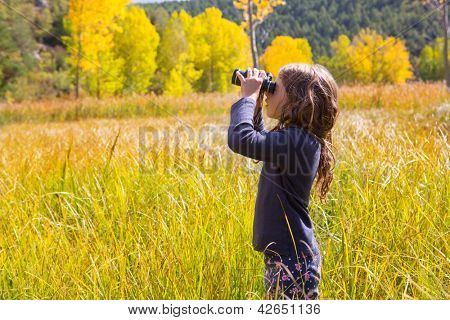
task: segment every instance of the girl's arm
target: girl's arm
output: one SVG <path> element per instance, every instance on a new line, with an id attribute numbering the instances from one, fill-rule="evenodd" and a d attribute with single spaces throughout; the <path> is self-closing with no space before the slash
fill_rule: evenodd
<path id="1" fill-rule="evenodd" d="M 266 130 L 258 131 L 256 126 L 253 121 L 254 110 L 256 103 L 255 99 L 248 97 L 243 97 L 233 104 L 231 108 L 231 114 L 230 125 L 228 131 L 228 146 L 234 152 L 250 158 L 262 161 L 266 161 L 276 163 L 280 165 L 286 164 L 290 157 L 295 157 L 295 152 L 290 142 L 290 138 L 288 134 L 288 130 L 282 130 L 270 132 Z M 263 123 L 260 121 L 259 126 Z"/>
<path id="2" fill-rule="evenodd" d="M 266 132 L 268 131 L 264 129 L 264 121 L 261 107 L 256 107 L 255 109 L 256 117 L 254 118 L 255 120 L 254 122 L 255 130 L 262 132 Z"/>

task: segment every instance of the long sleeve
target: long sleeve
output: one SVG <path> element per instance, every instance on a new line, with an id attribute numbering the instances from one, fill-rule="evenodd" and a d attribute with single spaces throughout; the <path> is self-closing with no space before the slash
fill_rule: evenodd
<path id="1" fill-rule="evenodd" d="M 287 164 L 289 157 L 295 156 L 290 145 L 290 138 L 287 130 L 282 130 L 270 132 L 268 131 L 257 131 L 255 124 L 253 122 L 254 109 L 256 105 L 256 101 L 248 96 L 240 99 L 231 106 L 231 114 L 230 125 L 228 131 L 228 146 L 234 152 L 253 159 L 275 163 L 280 165 Z"/>
<path id="2" fill-rule="evenodd" d="M 255 126 L 255 130 L 260 131 L 267 132 L 264 127 L 264 121 L 263 116 L 261 108 L 258 113 L 257 111 L 257 114 L 254 125 Z"/>

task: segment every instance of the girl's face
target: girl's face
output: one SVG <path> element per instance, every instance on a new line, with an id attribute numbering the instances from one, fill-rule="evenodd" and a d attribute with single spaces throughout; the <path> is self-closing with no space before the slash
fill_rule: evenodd
<path id="1" fill-rule="evenodd" d="M 265 100 L 267 105 L 266 110 L 267 116 L 274 119 L 280 119 L 281 115 L 281 106 L 287 102 L 287 96 L 284 85 L 280 79 L 276 81 L 276 87 L 274 93 L 270 93 L 266 91 L 265 95 L 267 96 Z"/>

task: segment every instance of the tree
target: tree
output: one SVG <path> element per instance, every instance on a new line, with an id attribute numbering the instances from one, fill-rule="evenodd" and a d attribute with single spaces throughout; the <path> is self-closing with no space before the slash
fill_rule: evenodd
<path id="1" fill-rule="evenodd" d="M 64 18 L 64 28 L 69 31 L 71 35 L 70 36 L 64 36 L 62 39 L 65 44 L 70 55 L 67 60 L 70 65 L 75 69 L 75 95 L 78 99 L 80 92 L 80 87 L 81 61 L 83 53 L 83 45 L 82 36 L 85 31 L 86 27 L 84 22 L 86 19 L 85 1 L 70 0 L 69 6 L 68 15 Z"/>
<path id="2" fill-rule="evenodd" d="M 196 70 L 193 63 L 189 59 L 187 52 L 182 52 L 178 57 L 178 61 L 174 67 L 170 70 L 168 78 L 164 84 L 164 95 L 180 96 L 194 92 L 192 84 L 200 78 L 202 74 L 202 70 Z"/>
<path id="3" fill-rule="evenodd" d="M 156 9 L 152 10 L 146 10 L 147 15 L 152 23 L 155 27 L 158 33 L 158 34 L 162 34 L 167 23 L 170 18 L 170 15 L 163 7 L 159 6 Z"/>
<path id="4" fill-rule="evenodd" d="M 121 74 L 122 67 L 124 62 L 114 54 L 114 45 L 113 38 L 115 33 L 121 29 L 119 22 L 125 13 L 125 7 L 131 0 L 70 0 L 69 7 L 69 11 L 65 19 L 65 25 L 70 33 L 70 37 L 65 37 L 64 40 L 68 48 L 70 55 L 68 62 L 75 69 L 76 77 L 76 95 L 78 96 L 80 81 L 80 71 L 84 73 L 87 86 L 91 93 L 95 93 L 98 98 L 107 93 L 114 93 L 122 89 L 123 82 L 123 78 Z"/>
<path id="5" fill-rule="evenodd" d="M 360 82 L 389 83 L 403 83 L 408 79 L 412 78 L 411 65 L 409 61 L 409 54 L 403 40 L 398 39 L 391 37 L 384 38 L 373 30 L 367 29 L 362 29 L 357 36 L 354 37 L 353 44 L 350 54 L 350 63 L 355 79 Z"/>
<path id="6" fill-rule="evenodd" d="M 0 95 L 3 96 L 12 80 L 24 73 L 25 68 L 19 47 L 17 45 L 13 36 L 10 18 L 8 14 L 6 6 L 0 6 Z"/>
<path id="7" fill-rule="evenodd" d="M 33 27 L 23 18 L 24 15 L 34 20 L 35 14 L 33 5 L 24 0 L 16 0 L 14 3 L 14 11 L 10 10 L 7 6 L 0 4 L 0 96 L 7 96 L 12 99 L 17 91 L 21 91 L 22 95 L 26 94 L 25 89 L 21 84 L 26 81 L 27 74 L 38 67 L 35 53 L 38 47 L 34 37 Z"/>
<path id="8" fill-rule="evenodd" d="M 197 70 L 194 66 L 189 50 L 189 44 L 187 36 L 189 34 L 193 18 L 183 10 L 179 12 L 173 12 L 165 27 L 163 32 L 160 46 L 158 48 L 158 53 L 157 60 L 159 72 L 163 93 L 166 95 L 181 96 L 185 94 L 193 92 L 193 83 L 199 79 L 202 74 L 202 70 Z"/>
<path id="9" fill-rule="evenodd" d="M 450 76 L 448 52 L 448 27 L 449 29 L 448 22 L 448 0 L 421 0 L 425 3 L 432 4 L 437 10 L 442 12 L 442 18 L 443 40 L 443 52 L 442 56 L 444 69 L 445 77 L 447 88 L 450 92 Z"/>
<path id="10" fill-rule="evenodd" d="M 325 65 L 333 74 L 336 80 L 340 83 L 403 83 L 407 80 L 413 78 L 412 69 L 409 59 L 409 53 L 403 40 L 392 37 L 385 38 L 374 31 L 369 29 L 363 29 L 351 40 L 345 35 L 340 35 L 337 40 L 332 42 L 332 46 L 334 54 L 331 58 L 325 57 L 320 57 L 319 62 Z"/>
<path id="11" fill-rule="evenodd" d="M 64 17 L 68 11 L 68 6 L 69 0 L 48 0 L 48 6 L 51 13 L 52 19 L 52 27 L 51 31 L 54 36 L 47 34 L 45 35 L 44 42 L 49 45 L 53 46 L 58 45 L 62 46 L 64 44 L 60 40 L 61 37 L 66 35 L 66 31 L 64 28 Z"/>
<path id="12" fill-rule="evenodd" d="M 427 45 L 423 49 L 418 60 L 418 70 L 420 78 L 424 80 L 439 80 L 437 69 L 438 69 L 438 65 L 433 48 Z"/>
<path id="13" fill-rule="evenodd" d="M 393 30 L 400 31 L 409 26 L 414 25 L 413 29 L 402 34 L 402 38 L 406 40 L 408 51 L 413 55 L 418 56 L 421 50 L 440 29 L 440 19 L 425 19 L 428 10 L 420 1 L 402 0 L 373 0 L 367 1 L 345 0 L 285 0 L 286 4 L 275 9 L 256 30 L 257 45 L 258 51 L 262 53 L 277 35 L 288 35 L 295 38 L 307 38 L 311 46 L 314 58 L 332 54 L 331 42 L 336 39 L 339 34 L 346 34 L 350 39 L 359 32 L 360 28 L 369 27 L 384 35 L 391 35 Z M 143 5 L 148 11 L 161 7 L 169 12 L 178 11 L 182 8 L 192 15 L 197 15 L 208 7 L 215 6 L 221 10 L 225 18 L 240 24 L 243 18 L 242 10 L 235 8 L 231 0 L 192 0 L 188 1 L 170 1 L 156 2 Z"/>
<path id="14" fill-rule="evenodd" d="M 306 63 L 310 64 L 313 62 L 311 49 L 307 40 L 301 38 L 297 39 L 287 36 L 278 36 L 273 40 L 271 44 L 266 50 L 261 58 L 261 63 L 266 71 L 266 72 L 270 72 L 277 76 L 280 68 L 284 65 L 290 63 Z"/>
<path id="15" fill-rule="evenodd" d="M 170 72 L 175 66 L 178 63 L 180 55 L 188 51 L 188 41 L 186 36 L 186 32 L 193 18 L 187 14 L 183 9 L 181 12 L 173 12 L 166 25 L 163 31 L 160 44 L 158 48 L 157 62 L 159 71 L 160 70 L 164 77 L 168 76 Z"/>
<path id="16" fill-rule="evenodd" d="M 234 88 L 231 83 L 231 77 L 232 71 L 240 66 L 244 66 L 249 64 L 251 60 L 248 37 L 240 26 L 235 23 L 223 18 L 220 10 L 216 8 L 212 7 L 206 9 L 204 12 L 194 17 L 188 33 L 186 33 L 188 41 L 189 51 L 188 55 L 197 70 L 202 70 L 202 76 L 195 84 L 194 88 L 199 91 L 208 92 L 214 91 L 227 92 Z"/>
<path id="17" fill-rule="evenodd" d="M 236 0 L 232 2 L 236 8 L 243 11 L 243 16 L 244 20 L 241 25 L 245 29 L 249 31 L 250 37 L 252 57 L 253 61 L 253 65 L 255 68 L 259 68 L 259 60 L 256 43 L 256 27 L 262 23 L 269 14 L 273 12 L 273 8 L 280 5 L 284 5 L 286 3 L 282 0 Z M 255 4 L 256 9 L 254 13 L 253 9 L 253 4 Z"/>
<path id="18" fill-rule="evenodd" d="M 182 9 L 179 14 L 174 11 L 164 30 L 158 56 L 159 69 L 164 80 L 164 94 L 181 95 L 194 91 L 210 92 L 214 91 L 227 92 L 234 88 L 231 83 L 231 74 L 234 68 L 246 65 L 251 61 L 248 37 L 240 26 L 222 17 L 222 13 L 219 9 L 211 7 L 193 18 Z"/>
<path id="19" fill-rule="evenodd" d="M 325 65 L 334 76 L 338 82 L 343 83 L 348 82 L 352 82 L 354 79 L 354 75 L 351 68 L 349 66 L 351 54 L 351 42 L 349 38 L 345 35 L 339 35 L 338 39 L 331 43 L 331 47 L 333 51 L 333 55 L 330 59 L 326 56 L 323 56 L 318 59 L 318 63 Z"/>
<path id="20" fill-rule="evenodd" d="M 120 22 L 121 30 L 116 32 L 114 39 L 116 50 L 116 55 L 124 61 L 123 66 L 123 73 L 124 77 L 123 90 L 142 93 L 146 91 L 151 82 L 151 79 L 156 69 L 156 56 L 157 48 L 159 44 L 160 38 L 156 30 L 147 17 L 143 9 L 136 7 L 130 7 L 126 12 L 123 20 Z"/>
<path id="21" fill-rule="evenodd" d="M 444 38 L 441 37 L 436 39 L 435 43 L 432 47 L 428 45 L 423 48 L 419 57 L 418 62 L 418 68 L 419 76 L 424 80 L 440 80 L 445 79 L 445 68 L 444 63 L 445 59 L 443 59 Z M 450 57 L 447 58 L 450 59 Z"/>

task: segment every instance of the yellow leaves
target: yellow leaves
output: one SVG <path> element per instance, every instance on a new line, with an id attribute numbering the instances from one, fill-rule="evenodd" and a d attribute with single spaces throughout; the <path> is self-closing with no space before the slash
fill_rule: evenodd
<path id="1" fill-rule="evenodd" d="M 365 83 L 370 82 L 381 83 L 385 82 L 394 83 L 403 83 L 408 79 L 412 78 L 411 65 L 409 61 L 409 54 L 403 40 L 397 39 L 393 37 L 384 38 L 375 32 L 368 29 L 363 29 L 353 40 L 354 44 L 350 52 L 350 58 L 352 67 L 354 72 L 355 80 Z"/>
<path id="2" fill-rule="evenodd" d="M 260 62 L 263 65 L 266 72 L 271 72 L 275 76 L 277 76 L 280 68 L 284 65 L 290 63 L 305 63 L 312 64 L 312 54 L 311 49 L 307 40 L 302 38 L 297 38 L 297 39 L 287 36 L 277 36 L 261 57 Z"/>
<path id="3" fill-rule="evenodd" d="M 428 3 L 434 4 L 438 6 L 439 6 L 445 3 L 446 0 L 422 0 L 420 1 L 424 4 L 430 4 Z"/>
<path id="4" fill-rule="evenodd" d="M 269 14 L 273 12 L 273 9 L 277 6 L 281 5 L 285 5 L 285 1 L 281 0 L 252 0 L 254 8 L 253 11 L 252 20 L 257 24 L 261 23 Z M 248 10 L 248 6 L 249 0 L 236 0 L 232 2 L 236 9 L 243 11 L 243 21 L 241 25 L 244 29 L 248 29 L 249 19 Z"/>
<path id="5" fill-rule="evenodd" d="M 281 0 L 272 0 L 274 1 L 266 0 L 254 0 L 255 5 L 257 9 L 257 20 L 264 20 L 264 18 L 268 15 L 273 12 L 273 8 L 280 5 L 285 5 L 285 2 Z"/>
<path id="6" fill-rule="evenodd" d="M 187 35 L 189 34 L 192 22 L 192 17 L 183 10 L 179 13 L 174 10 L 163 32 L 160 46 L 158 50 L 158 62 L 162 76 L 162 81 L 163 91 L 165 95 L 181 96 L 184 94 L 192 92 L 192 83 L 198 79 L 200 75 L 194 67 L 189 53 L 189 49 L 192 44 L 188 43 Z"/>
<path id="7" fill-rule="evenodd" d="M 223 18 L 220 10 L 211 6 L 195 17 L 191 17 L 183 11 L 178 14 L 173 14 L 164 31 L 160 53 L 161 69 L 165 75 L 164 94 L 181 95 L 194 91 L 212 91 L 227 92 L 234 88 L 231 84 L 230 77 L 232 70 L 237 67 L 249 64 L 250 59 L 249 38 L 238 25 Z"/>
<path id="8" fill-rule="evenodd" d="M 117 55 L 121 57 L 124 61 L 123 71 L 125 78 L 124 88 L 129 91 L 136 92 L 145 92 L 150 84 L 150 81 L 156 69 L 156 54 L 160 39 L 155 27 L 151 23 L 148 19 L 144 10 L 137 7 L 130 7 L 126 12 L 120 25 L 122 28 L 122 32 L 116 32 L 114 40 L 116 48 Z"/>
<path id="9" fill-rule="evenodd" d="M 156 53 L 160 38 L 154 27 L 148 19 L 144 10 L 137 7 L 126 8 L 131 0 L 70 0 L 68 13 L 65 19 L 71 36 L 66 42 L 70 45 L 68 49 L 70 54 L 69 62 L 73 68 L 80 71 L 84 81 L 91 93 L 96 93 L 98 97 L 110 93 L 115 93 L 124 90 L 136 92 L 145 92 L 150 84 L 151 79 L 156 69 Z"/>
<path id="10" fill-rule="evenodd" d="M 179 55 L 179 61 L 174 68 L 170 70 L 169 77 L 164 85 L 164 95 L 181 96 L 185 94 L 191 93 L 194 91 L 192 85 L 192 84 L 200 78 L 203 72 L 202 70 L 196 70 L 193 63 L 189 61 L 188 54 L 185 52 Z"/>
<path id="11" fill-rule="evenodd" d="M 81 22 L 84 34 L 88 39 L 85 45 L 90 46 L 93 51 L 96 51 L 100 48 L 111 47 L 112 41 L 113 33 L 119 29 L 118 20 L 124 13 L 125 7 L 130 0 L 73 0 L 71 1 L 78 1 L 83 2 L 82 6 L 84 9 L 84 16 Z"/>
<path id="12" fill-rule="evenodd" d="M 403 83 L 407 80 L 412 78 L 412 67 L 409 61 L 409 54 L 407 49 L 403 40 L 392 37 L 384 37 L 369 29 L 363 29 L 354 37 L 352 43 L 348 37 L 344 35 L 340 35 L 338 39 L 330 44 L 334 51 L 334 56 L 327 62 L 327 66 L 339 82 L 381 83 Z"/>
<path id="13" fill-rule="evenodd" d="M 220 10 L 216 8 L 212 7 L 205 10 L 205 11 L 194 18 L 191 27 L 191 31 L 188 35 L 190 46 L 190 53 L 196 68 L 204 71 L 198 85 L 200 90 L 208 92 L 212 91 L 227 92 L 233 88 L 229 78 L 233 69 L 239 66 L 248 65 L 251 59 L 250 54 L 249 41 L 248 37 L 238 25 L 230 21 L 223 18 Z"/>
<path id="14" fill-rule="evenodd" d="M 248 6 L 248 1 L 246 0 L 236 0 L 238 1 L 233 1 L 233 4 L 236 9 L 242 10 L 246 10 Z"/>
<path id="15" fill-rule="evenodd" d="M 167 23 L 162 33 L 161 40 L 158 50 L 157 62 L 163 77 L 167 77 L 169 75 L 170 71 L 178 62 L 180 54 L 188 50 L 188 44 L 186 36 L 187 29 L 192 19 L 190 16 L 183 11 L 178 14 L 178 12 L 174 11 Z"/>

